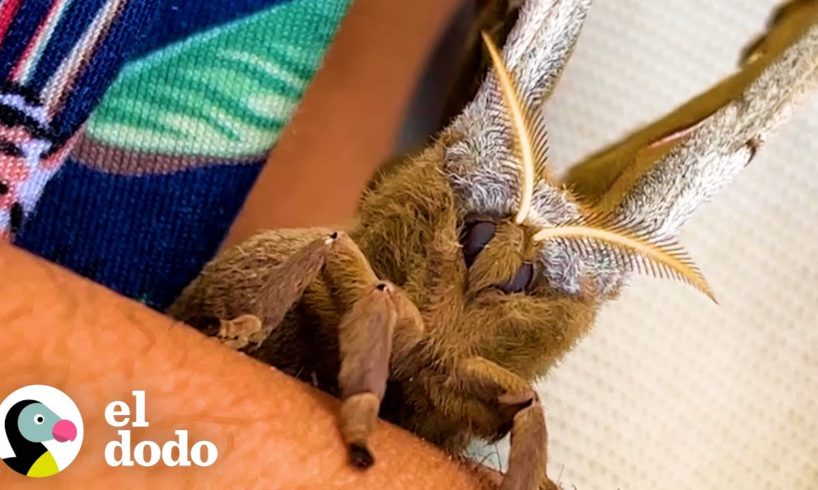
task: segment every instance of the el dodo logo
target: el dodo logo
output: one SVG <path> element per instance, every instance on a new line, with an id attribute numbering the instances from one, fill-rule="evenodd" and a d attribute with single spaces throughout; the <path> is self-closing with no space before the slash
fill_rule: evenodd
<path id="1" fill-rule="evenodd" d="M 72 400 L 62 391 L 46 385 L 31 385 L 19 389 L 10 394 L 0 405 L 0 456 L 5 464 L 17 472 L 29 477 L 46 477 L 54 475 L 62 471 L 73 462 L 79 452 L 83 438 L 83 424 L 79 410 Z"/>
<path id="2" fill-rule="evenodd" d="M 135 466 L 150 467 L 156 465 L 161 461 L 163 465 L 171 467 L 180 466 L 193 466 L 204 467 L 213 465 L 218 457 L 218 450 L 214 443 L 202 439 L 190 445 L 188 430 L 184 429 L 174 431 L 175 438 L 160 444 L 150 440 L 143 440 L 132 446 L 131 429 L 125 428 L 128 424 L 132 428 L 146 428 L 150 425 L 146 417 L 146 395 L 144 390 L 133 390 L 132 393 L 134 400 L 133 410 L 125 401 L 113 401 L 105 408 L 105 420 L 111 426 L 117 428 L 119 439 L 109 442 L 105 448 L 105 461 L 110 466 L 131 467 Z"/>

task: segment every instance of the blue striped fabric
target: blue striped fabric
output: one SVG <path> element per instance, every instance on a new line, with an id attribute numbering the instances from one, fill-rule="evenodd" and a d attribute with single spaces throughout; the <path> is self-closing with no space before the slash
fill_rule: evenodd
<path id="1" fill-rule="evenodd" d="M 0 240 L 11 239 L 15 244 L 159 310 L 167 306 L 216 251 L 255 180 L 269 151 L 311 80 L 351 0 L 233 0 L 227 9 L 224 3 L 195 0 L 7 0 L 0 4 Z"/>

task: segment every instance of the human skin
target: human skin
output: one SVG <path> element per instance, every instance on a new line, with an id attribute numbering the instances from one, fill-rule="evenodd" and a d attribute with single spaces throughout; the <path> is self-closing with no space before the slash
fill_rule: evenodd
<path id="1" fill-rule="evenodd" d="M 0 465 L 0 488 L 138 488 L 397 489 L 444 488 L 448 490 L 494 488 L 497 476 L 454 459 L 402 429 L 380 422 L 371 441 L 377 464 L 364 472 L 350 466 L 336 424 L 337 400 L 250 358 L 221 345 L 185 325 L 9 245 L 0 245 L 0 299 L 0 325 L 4 326 L 0 342 L 0 398 L 27 384 L 45 384 L 64 390 L 75 402 L 83 415 L 86 436 L 78 458 L 64 472 L 42 480 L 28 479 Z M 116 429 L 105 422 L 104 413 L 107 403 L 121 399 L 133 406 L 132 390 L 145 390 L 148 428 L 132 428 L 133 446 L 142 439 L 162 443 L 173 438 L 175 429 L 189 429 L 190 445 L 199 440 L 211 440 L 220 451 L 216 463 L 206 468 L 170 468 L 159 465 L 151 468 L 110 468 L 103 459 L 105 443 L 117 439 Z"/>

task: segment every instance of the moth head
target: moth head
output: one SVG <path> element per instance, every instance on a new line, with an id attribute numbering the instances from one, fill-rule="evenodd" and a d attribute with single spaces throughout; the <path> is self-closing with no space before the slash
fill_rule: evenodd
<path id="1" fill-rule="evenodd" d="M 508 293 L 535 289 L 539 281 L 560 292 L 570 294 L 589 293 L 602 297 L 611 296 L 617 291 L 628 274 L 634 271 L 685 280 L 712 298 L 709 286 L 678 244 L 668 237 L 655 234 L 653 230 L 624 216 L 605 216 L 581 201 L 549 172 L 547 157 L 547 132 L 540 111 L 541 103 L 559 76 L 562 66 L 569 56 L 589 2 L 565 2 L 551 7 L 549 15 L 538 17 L 534 6 L 527 4 L 502 53 L 487 34 L 483 37 L 493 68 L 474 100 L 444 134 L 446 149 L 442 167 L 465 213 L 460 237 L 466 264 L 478 270 L 469 273 L 470 289 L 492 284 Z M 520 46 L 526 42 L 537 47 L 532 52 Z M 526 25 L 537 18 L 539 30 Z M 557 32 L 561 40 L 547 38 Z"/>

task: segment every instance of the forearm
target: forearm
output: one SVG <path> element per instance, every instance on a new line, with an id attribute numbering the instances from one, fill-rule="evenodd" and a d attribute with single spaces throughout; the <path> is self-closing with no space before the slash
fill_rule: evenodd
<path id="1" fill-rule="evenodd" d="M 5 244 L 0 249 L 0 322 L 3 334 L 0 338 L 0 394 L 4 395 L 26 384 L 47 384 L 67 392 L 78 405 L 85 422 L 85 441 L 77 459 L 65 472 L 45 480 L 25 482 L 30 486 L 57 484 L 63 487 L 113 486 L 117 487 L 308 488 L 479 488 L 480 478 L 433 447 L 388 424 L 380 423 L 371 442 L 379 458 L 372 468 L 363 472 L 350 467 L 337 427 L 337 401 L 269 367 L 222 346 L 186 326 Z M 131 390 L 146 390 L 148 428 L 133 429 L 133 441 L 152 440 L 161 443 L 174 438 L 175 429 L 189 429 L 191 442 L 209 439 L 219 450 L 218 460 L 211 467 L 201 468 L 111 468 L 104 462 L 104 446 L 117 438 L 116 430 L 104 421 L 105 406 L 113 400 L 132 400 Z M 0 489 L 21 483 L 22 477 L 10 471 L 0 471 Z"/>

